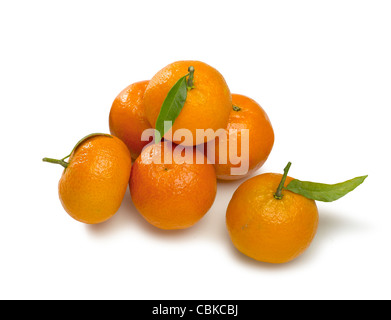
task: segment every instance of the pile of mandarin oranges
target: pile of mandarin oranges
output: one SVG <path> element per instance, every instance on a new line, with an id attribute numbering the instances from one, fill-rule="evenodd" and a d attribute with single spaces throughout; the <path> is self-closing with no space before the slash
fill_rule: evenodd
<path id="1" fill-rule="evenodd" d="M 226 226 L 233 244 L 239 251 L 252 258 L 263 262 L 280 263 L 291 261 L 305 251 L 314 237 L 318 226 L 318 213 L 315 201 L 283 189 L 292 179 L 281 174 L 265 173 L 248 178 L 264 164 L 272 150 L 274 142 L 273 128 L 266 112 L 257 102 L 246 96 L 232 93 L 220 72 L 206 63 L 198 61 L 178 61 L 168 65 L 156 73 L 150 80 L 133 83 L 121 91 L 112 104 L 109 115 L 110 134 L 99 133 L 91 134 L 79 141 L 67 157 L 60 159 L 45 158 L 44 161 L 61 164 L 64 168 L 59 184 L 59 197 L 66 212 L 74 219 L 87 224 L 99 224 L 111 218 L 118 210 L 129 186 L 131 198 L 137 210 L 147 222 L 158 228 L 166 230 L 185 229 L 193 226 L 205 216 L 214 203 L 219 180 L 245 180 L 234 193 L 226 212 Z M 171 127 L 157 141 L 151 134 L 147 140 L 143 135 L 153 130 L 164 115 L 177 112 Z M 243 140 L 241 136 L 243 128 L 247 130 L 247 148 L 242 148 Z M 178 83 L 183 76 L 188 85 L 184 93 Z M 232 173 L 246 162 L 246 171 L 239 174 Z M 182 128 L 190 135 L 190 139 L 184 139 L 179 133 Z M 205 134 L 199 139 L 197 135 L 201 129 Z M 189 70 L 193 70 L 189 87 Z M 279 189 L 282 193 L 277 198 L 275 192 Z M 191 155 L 184 161 L 184 152 Z M 241 161 L 234 161 L 234 153 Z M 224 138 L 226 148 L 221 148 Z M 207 146 L 212 146 L 213 152 Z"/>

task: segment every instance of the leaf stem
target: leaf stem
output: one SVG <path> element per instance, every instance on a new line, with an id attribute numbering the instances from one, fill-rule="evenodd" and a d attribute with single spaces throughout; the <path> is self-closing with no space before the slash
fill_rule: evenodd
<path id="1" fill-rule="evenodd" d="M 79 140 L 77 144 L 75 145 L 70 154 L 61 159 L 45 158 L 41 159 L 45 162 L 47 162 L 61 165 L 65 168 L 67 168 L 69 164 L 70 163 L 63 160 L 68 159 L 77 148 L 80 145 L 88 139 L 93 137 L 96 136 L 106 136 L 112 138 L 114 137 L 109 134 L 101 133 L 92 133 Z"/>
<path id="2" fill-rule="evenodd" d="M 278 187 L 276 192 L 274 194 L 274 198 L 278 200 L 281 200 L 283 196 L 282 192 L 288 172 L 291 166 L 291 162 L 288 162 L 288 163 L 284 169 L 284 173 L 282 177 L 281 181 Z"/>
<path id="3" fill-rule="evenodd" d="M 189 66 L 188 70 L 189 72 L 189 76 L 187 82 L 187 90 L 189 91 L 194 88 L 194 72 L 195 70 L 193 66 Z"/>

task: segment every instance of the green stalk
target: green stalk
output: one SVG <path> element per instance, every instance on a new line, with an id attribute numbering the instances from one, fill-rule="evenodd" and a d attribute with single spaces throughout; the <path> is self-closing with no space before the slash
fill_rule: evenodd
<path id="1" fill-rule="evenodd" d="M 187 82 L 187 90 L 189 91 L 194 88 L 194 72 L 195 70 L 193 66 L 188 67 L 189 75 Z"/>
<path id="2" fill-rule="evenodd" d="M 67 158 L 66 156 L 65 158 L 61 159 L 45 158 L 42 159 L 42 161 L 56 164 L 60 164 L 61 165 L 65 168 L 67 168 L 69 164 L 69 163 L 63 160 Z"/>
<path id="3" fill-rule="evenodd" d="M 278 200 L 281 200 L 283 196 L 282 191 L 282 190 L 284 186 L 287 175 L 291 165 L 291 162 L 288 162 L 287 166 L 284 169 L 284 173 L 280 183 L 278 187 L 276 192 L 274 194 L 274 198 Z"/>
<path id="4" fill-rule="evenodd" d="M 70 154 L 65 157 L 61 159 L 46 158 L 46 157 L 42 159 L 42 161 L 56 164 L 60 164 L 62 166 L 66 169 L 68 167 L 69 163 L 65 161 L 64 160 L 70 157 L 72 154 L 76 149 L 79 146 L 88 139 L 97 136 L 106 136 L 112 138 L 112 136 L 108 134 L 102 133 L 93 133 L 86 136 L 80 140 L 78 142 L 72 150 Z"/>

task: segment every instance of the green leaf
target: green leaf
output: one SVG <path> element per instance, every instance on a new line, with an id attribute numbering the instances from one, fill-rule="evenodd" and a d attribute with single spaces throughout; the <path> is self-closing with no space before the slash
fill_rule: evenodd
<path id="1" fill-rule="evenodd" d="M 360 176 L 344 182 L 335 184 L 327 184 L 317 183 L 305 181 L 301 181 L 296 179 L 291 181 L 285 189 L 290 191 L 304 196 L 310 199 L 327 202 L 331 202 L 336 200 L 342 197 L 348 193 L 352 191 L 358 186 L 363 183 L 367 176 Z"/>
<path id="2" fill-rule="evenodd" d="M 177 81 L 173 87 L 169 91 L 163 103 L 158 117 L 155 125 L 155 129 L 160 133 L 160 137 L 163 137 L 166 132 L 171 128 L 169 127 L 164 128 L 164 121 L 171 121 L 172 125 L 180 113 L 183 107 L 187 97 L 187 88 L 186 77 L 189 75 L 185 75 Z"/>

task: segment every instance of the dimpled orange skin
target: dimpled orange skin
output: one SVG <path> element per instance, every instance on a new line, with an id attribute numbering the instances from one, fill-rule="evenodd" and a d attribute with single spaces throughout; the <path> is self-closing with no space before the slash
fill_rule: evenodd
<path id="1" fill-rule="evenodd" d="M 64 171 L 59 183 L 59 194 L 62 205 L 71 217 L 81 222 L 89 224 L 96 224 L 106 221 L 116 213 L 120 206 L 126 191 L 129 179 L 131 168 L 131 157 L 129 151 L 124 143 L 116 137 L 96 136 L 88 139 L 81 144 L 72 154 L 69 160 L 69 165 Z"/>
<path id="2" fill-rule="evenodd" d="M 318 223 L 318 211 L 315 202 L 302 196 L 283 189 L 283 196 L 281 200 L 274 199 L 274 195 L 281 180 L 282 174 L 265 173 L 251 178 L 243 183 L 235 192 L 228 206 L 226 216 L 226 223 L 229 234 L 234 245 L 239 251 L 255 260 L 272 263 L 283 263 L 293 260 L 304 252 L 308 247 L 316 234 Z M 293 178 L 287 177 L 285 187 Z"/>
<path id="3" fill-rule="evenodd" d="M 149 123 L 145 116 L 144 109 L 144 101 L 143 99 L 144 93 L 149 81 L 139 81 L 141 82 L 133 83 L 120 92 L 113 102 L 110 112 L 109 119 L 109 125 L 111 134 L 121 139 L 127 146 L 133 159 L 136 159 L 141 152 L 145 145 L 149 144 L 149 141 L 142 141 L 141 136 L 144 130 L 151 128 Z"/>
<path id="4" fill-rule="evenodd" d="M 224 180 L 235 180 L 240 179 L 251 174 L 260 168 L 266 161 L 272 150 L 274 142 L 274 132 L 268 116 L 261 106 L 254 100 L 245 96 L 237 94 L 232 94 L 232 102 L 236 109 L 231 108 L 228 124 L 226 131 L 227 137 L 227 160 L 225 164 L 220 163 L 219 154 L 219 139 L 216 139 L 215 150 L 215 165 L 217 178 Z M 230 157 L 230 152 L 229 143 L 230 139 L 235 139 L 238 152 L 241 150 L 241 129 L 249 129 L 249 152 L 246 154 L 239 154 L 243 161 L 247 161 L 249 165 L 247 173 L 235 175 L 231 174 L 231 168 L 240 167 L 242 163 L 233 164 L 229 161 Z M 237 131 L 237 137 L 233 134 L 228 132 L 233 129 Z"/>
<path id="5" fill-rule="evenodd" d="M 165 136 L 166 140 L 171 135 L 175 135 L 176 130 L 181 129 L 189 129 L 193 136 L 193 141 L 184 139 L 179 137 L 172 139 L 175 143 L 189 146 L 209 141 L 215 138 L 214 134 L 209 134 L 201 141 L 196 141 L 196 129 L 213 129 L 214 131 L 226 128 L 232 104 L 231 94 L 226 82 L 222 75 L 215 69 L 205 63 L 198 61 L 177 61 L 167 66 L 158 72 L 151 80 L 145 92 L 144 99 L 146 116 L 150 124 L 154 127 L 162 105 L 169 91 L 179 79 L 187 74 L 189 66 L 193 66 L 195 70 L 194 75 L 194 88 L 188 92 L 186 101 L 179 115 L 176 119 L 171 130 Z"/>
<path id="6" fill-rule="evenodd" d="M 137 159 L 133 166 L 130 181 L 130 191 L 134 205 L 143 217 L 150 223 L 158 228 L 168 230 L 189 228 L 199 221 L 208 211 L 213 204 L 216 194 L 217 186 L 215 170 L 212 164 L 207 164 L 204 158 L 204 164 L 199 164 L 181 163 L 177 155 L 172 156 L 172 164 L 164 164 L 162 160 L 160 164 L 156 164 L 152 161 L 163 159 L 165 153 L 168 154 L 167 143 L 160 143 L 147 147 Z M 192 147 L 186 147 L 194 149 L 193 156 L 188 158 L 195 160 L 197 151 Z M 202 154 L 197 156 L 205 157 Z"/>

